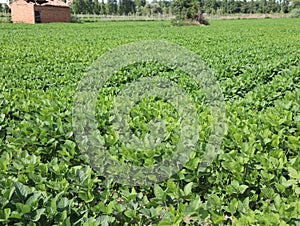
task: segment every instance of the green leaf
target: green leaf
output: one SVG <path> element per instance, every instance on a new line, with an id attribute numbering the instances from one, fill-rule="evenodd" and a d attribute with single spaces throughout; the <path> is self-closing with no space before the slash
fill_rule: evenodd
<path id="1" fill-rule="evenodd" d="M 28 205 L 20 203 L 16 203 L 16 206 L 19 213 L 24 214 L 29 213 L 31 211 L 31 207 Z"/>
<path id="2" fill-rule="evenodd" d="M 185 195 L 189 195 L 190 194 L 192 190 L 193 182 L 189 182 L 191 183 L 186 184 L 184 188 L 184 191 Z"/>
<path id="3" fill-rule="evenodd" d="M 238 202 L 236 198 L 235 198 L 231 200 L 229 205 L 229 209 L 230 213 L 234 214 L 236 211 L 238 207 Z"/>
<path id="4" fill-rule="evenodd" d="M 38 204 L 40 196 L 40 193 L 36 192 L 34 192 L 32 196 L 31 196 L 27 199 L 26 204 L 32 207 L 32 208 L 36 208 Z"/>
<path id="5" fill-rule="evenodd" d="M 79 197 L 84 201 L 87 203 L 92 202 L 94 199 L 94 195 L 92 194 L 88 191 L 89 192 L 84 191 L 80 191 L 79 193 Z"/>
<path id="6" fill-rule="evenodd" d="M 198 214 L 198 211 L 201 206 L 202 203 L 200 197 L 198 196 L 190 202 L 188 206 L 185 207 L 184 212 L 184 216 L 189 216 L 193 214 Z"/>
<path id="7" fill-rule="evenodd" d="M 36 222 L 40 220 L 41 215 L 45 212 L 46 209 L 44 208 L 40 208 L 42 209 L 38 209 L 34 211 L 32 221 Z"/>
<path id="8" fill-rule="evenodd" d="M 22 213 L 16 212 L 18 211 L 13 211 L 10 216 L 10 218 L 15 219 L 21 219 L 22 217 Z"/>
<path id="9" fill-rule="evenodd" d="M 107 205 L 106 209 L 105 214 L 109 214 L 107 215 L 112 214 L 115 204 L 116 201 L 112 201 Z"/>
<path id="10" fill-rule="evenodd" d="M 51 198 L 50 205 L 50 211 L 48 210 L 51 214 L 55 214 L 57 211 L 57 198 L 53 198 L 52 200 Z"/>
<path id="11" fill-rule="evenodd" d="M 69 209 L 71 201 L 69 200 L 67 199 L 69 198 L 64 197 L 62 198 L 61 198 L 57 204 L 57 210 L 61 212 L 61 211 Z"/>
<path id="12" fill-rule="evenodd" d="M 12 196 L 15 191 L 15 187 L 12 187 L 6 191 L 3 196 L 5 198 L 8 200 L 10 200 Z"/>
<path id="13" fill-rule="evenodd" d="M 198 210 L 201 206 L 202 203 L 200 198 L 197 194 L 196 198 L 195 198 L 191 201 L 189 205 L 195 210 Z"/>
<path id="14" fill-rule="evenodd" d="M 239 188 L 239 193 L 242 194 L 245 192 L 248 187 L 247 185 L 240 185 Z"/>
<path id="15" fill-rule="evenodd" d="M 173 180 L 169 179 L 167 182 L 167 188 L 166 192 L 169 194 L 173 194 L 177 192 L 177 188 L 175 182 Z"/>
<path id="16" fill-rule="evenodd" d="M 280 195 L 276 195 L 274 199 L 274 203 L 277 210 L 279 210 L 281 206 L 281 199 Z"/>
<path id="17" fill-rule="evenodd" d="M 136 210 L 127 210 L 123 213 L 129 218 L 132 219 L 136 217 Z"/>
<path id="18" fill-rule="evenodd" d="M 238 203 L 238 210 L 240 213 L 247 214 L 249 209 L 249 197 L 245 198 L 243 202 L 239 200 Z"/>
<path id="19" fill-rule="evenodd" d="M 113 217 L 111 217 L 107 215 L 103 215 L 99 217 L 98 216 L 97 220 L 100 224 L 102 226 L 108 226 L 115 221 L 115 218 Z"/>
<path id="20" fill-rule="evenodd" d="M 155 184 L 154 187 L 154 193 L 155 197 L 163 201 L 165 201 L 166 194 L 165 192 L 159 185 Z"/>
<path id="21" fill-rule="evenodd" d="M 209 209 L 212 209 L 219 208 L 221 204 L 221 201 L 219 197 L 215 194 L 212 194 L 208 196 L 208 198 L 207 205 Z"/>
<path id="22" fill-rule="evenodd" d="M 67 218 L 67 214 L 68 215 L 66 210 L 63 211 L 59 213 L 58 214 L 56 217 L 56 218 L 58 222 L 62 222 Z"/>
<path id="23" fill-rule="evenodd" d="M 0 210 L 0 222 L 6 222 L 10 216 L 11 212 L 11 209 L 10 208 L 6 208 L 2 210 Z"/>
<path id="24" fill-rule="evenodd" d="M 26 187 L 24 184 L 23 184 L 17 181 L 13 184 L 15 184 L 15 187 L 17 195 L 22 201 L 25 201 L 27 197 L 29 192 L 28 191 L 27 185 Z"/>
<path id="25" fill-rule="evenodd" d="M 4 218 L 6 221 L 9 217 L 11 212 L 11 209 L 9 208 L 5 208 L 4 211 Z"/>
<path id="26" fill-rule="evenodd" d="M 300 172 L 297 172 L 297 170 L 291 167 L 288 167 L 289 176 L 292 178 L 296 179 L 300 181 Z"/>
<path id="27" fill-rule="evenodd" d="M 290 187 L 290 186 L 298 184 L 297 180 L 293 180 L 295 179 L 291 180 L 286 180 L 282 182 L 282 185 L 285 187 Z"/>

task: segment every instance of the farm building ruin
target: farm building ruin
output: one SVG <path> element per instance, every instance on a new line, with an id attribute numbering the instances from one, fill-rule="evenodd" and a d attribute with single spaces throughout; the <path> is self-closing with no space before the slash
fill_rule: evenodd
<path id="1" fill-rule="evenodd" d="M 33 24 L 38 23 L 61 22 L 71 22 L 71 10 L 69 6 L 65 3 L 61 1 L 57 0 L 52 0 L 48 1 L 44 0 L 17 0 L 11 4 L 11 14 L 13 23 L 28 23 Z"/>

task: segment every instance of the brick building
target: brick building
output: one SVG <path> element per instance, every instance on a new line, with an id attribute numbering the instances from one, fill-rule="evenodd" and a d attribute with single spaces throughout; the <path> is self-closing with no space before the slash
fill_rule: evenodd
<path id="1" fill-rule="evenodd" d="M 33 24 L 38 23 L 61 22 L 71 22 L 71 11 L 69 6 L 65 3 L 61 1 L 57 0 L 52 0 L 48 1 L 44 0 L 17 0 L 11 4 L 11 14 L 13 23 L 29 23 Z"/>

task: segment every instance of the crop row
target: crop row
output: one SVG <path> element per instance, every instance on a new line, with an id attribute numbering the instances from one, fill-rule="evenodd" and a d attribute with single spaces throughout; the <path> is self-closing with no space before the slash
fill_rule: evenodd
<path id="1" fill-rule="evenodd" d="M 299 19 L 265 20 L 214 21 L 209 27 L 172 27 L 166 22 L 117 22 L 85 24 L 46 24 L 33 26 L 29 25 L 0 24 L 0 200 L 0 223 L 6 225 L 151 225 L 200 225 L 204 224 L 265 225 L 299 225 L 300 207 L 300 180 L 299 131 L 300 127 L 299 108 L 300 99 L 299 36 Z M 177 43 L 198 54 L 212 70 L 225 97 L 227 130 L 219 154 L 205 170 L 199 167 L 208 142 L 213 120 L 206 98 L 199 86 L 187 75 L 176 68 L 171 68 L 156 62 L 137 63 L 123 68 L 114 74 L 103 89 L 99 91 L 96 112 L 99 133 L 106 149 L 118 161 L 135 165 L 151 165 L 166 160 L 178 142 L 181 129 L 179 125 L 180 117 L 174 107 L 160 99 L 146 98 L 134 106 L 130 113 L 129 121 L 130 129 L 139 137 L 144 139 L 149 131 L 149 123 L 154 118 L 166 119 L 166 129 L 162 145 L 151 150 L 134 150 L 121 143 L 114 129 L 110 110 L 114 99 L 128 83 L 143 77 L 164 77 L 180 85 L 191 98 L 199 114 L 199 140 L 188 162 L 179 172 L 162 182 L 149 186 L 135 186 L 123 185 L 108 179 L 90 166 L 88 157 L 80 149 L 75 139 L 72 125 L 73 99 L 78 84 L 84 73 L 98 56 L 122 44 L 148 39 L 166 40 Z"/>

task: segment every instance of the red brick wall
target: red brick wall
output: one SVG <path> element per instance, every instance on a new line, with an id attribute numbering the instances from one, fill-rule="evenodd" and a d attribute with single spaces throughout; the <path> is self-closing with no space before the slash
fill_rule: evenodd
<path id="1" fill-rule="evenodd" d="M 71 15 L 70 8 L 66 7 L 50 6 L 36 6 L 34 7 L 36 11 L 40 11 L 41 13 L 41 19 L 42 23 L 57 22 L 70 22 L 71 20 Z"/>
<path id="2" fill-rule="evenodd" d="M 32 3 L 27 3 L 27 2 L 23 0 L 19 0 L 17 1 L 12 3 L 11 9 L 12 21 L 15 23 L 29 23 L 34 24 L 35 22 L 35 18 L 34 11 L 40 11 L 41 17 L 41 22 L 43 23 L 54 22 L 70 22 L 71 20 L 71 11 L 69 7 L 51 6 L 41 6 L 35 5 Z"/>
<path id="3" fill-rule="evenodd" d="M 33 24 L 35 23 L 34 10 L 34 4 L 32 3 L 28 3 L 22 0 L 18 0 L 20 1 L 13 2 L 11 6 L 11 10 L 12 22 L 17 23 L 29 23 Z"/>

